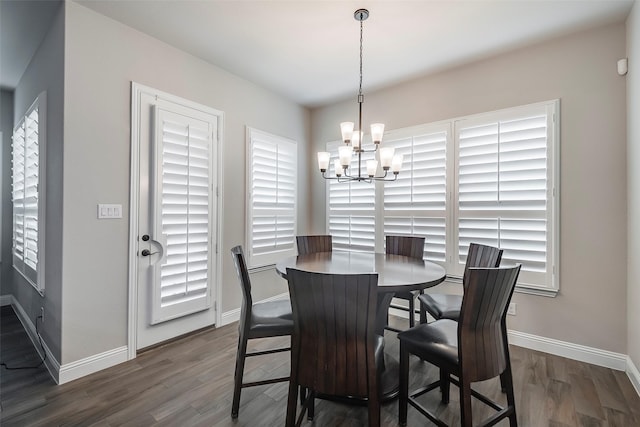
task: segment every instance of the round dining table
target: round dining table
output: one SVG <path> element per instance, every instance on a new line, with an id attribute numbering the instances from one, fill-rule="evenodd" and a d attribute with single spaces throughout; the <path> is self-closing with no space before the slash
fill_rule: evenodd
<path id="1" fill-rule="evenodd" d="M 378 297 L 376 319 L 376 333 L 383 336 L 385 327 L 387 323 L 389 306 L 395 293 L 399 292 L 419 290 L 434 286 L 444 281 L 446 276 L 444 268 L 432 262 L 400 255 L 368 252 L 332 251 L 293 256 L 282 260 L 276 263 L 276 271 L 283 278 L 287 279 L 287 268 L 293 268 L 309 272 L 333 274 L 359 274 L 378 273 Z M 381 379 L 383 401 L 387 401 L 397 396 L 398 392 L 398 382 L 397 355 L 390 355 L 385 352 L 385 369 Z"/>

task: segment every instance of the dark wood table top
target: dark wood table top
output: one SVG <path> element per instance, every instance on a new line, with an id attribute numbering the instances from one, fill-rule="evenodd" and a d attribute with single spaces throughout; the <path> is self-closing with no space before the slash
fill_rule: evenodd
<path id="1" fill-rule="evenodd" d="M 378 287 L 379 291 L 390 293 L 422 289 L 434 286 L 444 281 L 446 274 L 444 268 L 432 262 L 417 259 L 404 256 L 379 253 L 339 251 L 334 251 L 295 256 L 284 259 L 276 264 L 276 271 L 286 280 L 286 268 L 294 268 L 311 272 L 341 274 L 353 274 L 378 273 Z"/>

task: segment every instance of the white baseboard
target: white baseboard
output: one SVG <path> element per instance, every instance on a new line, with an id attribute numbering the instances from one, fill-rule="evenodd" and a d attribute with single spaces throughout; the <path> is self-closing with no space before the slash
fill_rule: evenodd
<path id="1" fill-rule="evenodd" d="M 15 298 L 11 295 L 10 297 L 12 305 L 17 316 L 40 357 L 45 359 L 45 365 L 50 375 L 55 382 L 58 383 L 58 379 L 60 367 L 59 363 L 56 359 L 44 340 L 42 336 L 38 337 L 35 326 L 23 308 Z M 40 344 L 42 341 L 42 347 Z"/>
<path id="2" fill-rule="evenodd" d="M 11 295 L 1 295 L 0 298 L 0 306 L 5 306 L 14 304 L 13 303 L 13 296 Z"/>
<path id="3" fill-rule="evenodd" d="M 635 375 L 635 384 L 636 390 L 640 390 L 640 375 L 626 355 L 596 348 L 581 345 L 525 333 L 517 331 L 509 330 L 508 335 L 509 343 L 517 346 L 552 354 L 596 365 L 627 372 L 633 383 L 634 379 L 630 375 Z M 390 308 L 389 314 L 408 320 L 409 313 L 406 311 Z M 419 321 L 417 314 L 415 322 Z M 433 320 L 429 317 L 429 322 Z"/>
<path id="4" fill-rule="evenodd" d="M 35 326 L 23 308 L 11 294 L 7 296 L 2 296 L 2 306 L 6 300 L 13 306 L 18 318 L 22 324 L 40 357 L 45 359 L 45 365 L 54 381 L 58 384 L 63 384 L 79 378 L 126 361 L 128 353 L 126 346 L 114 349 L 66 364 L 60 365 L 48 346 L 41 336 L 39 341 Z M 39 343 L 42 339 L 42 345 Z"/>
<path id="5" fill-rule="evenodd" d="M 525 333 L 511 330 L 509 330 L 508 335 L 509 343 L 518 346 L 564 357 L 571 359 L 617 370 L 625 371 L 627 367 L 627 356 L 623 354 L 581 345 Z"/>
<path id="6" fill-rule="evenodd" d="M 221 320 L 220 327 L 239 321 L 241 312 L 241 308 L 238 308 L 222 313 Z M 259 301 L 260 302 L 266 302 L 280 300 L 285 300 L 289 299 L 289 294 L 287 292 Z"/>
<path id="7" fill-rule="evenodd" d="M 628 376 L 638 395 L 640 395 L 640 372 L 633 362 L 630 357 L 627 357 L 626 370 L 627 376 Z"/>
<path id="8" fill-rule="evenodd" d="M 124 362 L 128 360 L 128 346 L 122 346 L 117 348 L 66 364 L 59 367 L 59 384 L 63 384 Z"/>

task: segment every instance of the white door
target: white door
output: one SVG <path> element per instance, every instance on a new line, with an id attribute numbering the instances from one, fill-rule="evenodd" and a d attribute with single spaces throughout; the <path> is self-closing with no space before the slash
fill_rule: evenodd
<path id="1" fill-rule="evenodd" d="M 139 119 L 137 124 L 139 139 L 138 211 L 136 260 L 137 266 L 135 348 L 139 350 L 215 323 L 215 284 L 217 276 L 217 174 L 217 161 L 219 130 L 221 115 L 189 102 L 142 91 L 139 97 Z"/>

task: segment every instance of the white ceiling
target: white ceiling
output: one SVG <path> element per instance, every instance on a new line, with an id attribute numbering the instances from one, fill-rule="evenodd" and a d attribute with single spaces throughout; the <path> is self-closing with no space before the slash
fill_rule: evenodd
<path id="1" fill-rule="evenodd" d="M 22 75 L 49 28 L 53 17 L 60 4 L 59 0 L 24 1 L 0 0 L 0 87 L 12 89 L 16 87 Z"/>
<path id="2" fill-rule="evenodd" d="M 75 0 L 80 4 L 166 42 L 255 83 L 268 88 L 306 106 L 313 107 L 357 94 L 358 78 L 359 25 L 352 13 L 360 7 L 368 8 L 372 16 L 364 22 L 364 91 L 378 88 L 565 34 L 587 28 L 624 20 L 635 0 L 411 0 L 360 1 L 302 0 L 223 0 L 106 1 L 102 0 Z"/>

